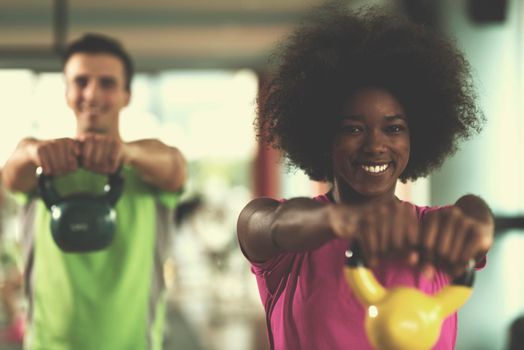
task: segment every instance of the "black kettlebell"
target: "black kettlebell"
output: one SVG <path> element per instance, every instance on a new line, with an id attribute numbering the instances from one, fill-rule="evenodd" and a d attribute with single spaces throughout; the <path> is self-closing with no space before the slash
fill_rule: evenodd
<path id="1" fill-rule="evenodd" d="M 52 176 L 43 174 L 41 167 L 37 168 L 38 188 L 44 203 L 51 213 L 51 233 L 56 244 L 63 252 L 91 252 L 106 248 L 113 240 L 116 227 L 116 212 L 114 208 L 123 191 L 124 180 L 119 170 L 108 176 L 108 182 L 104 188 L 104 194 L 96 195 L 88 193 L 76 193 L 62 197 L 55 189 Z"/>

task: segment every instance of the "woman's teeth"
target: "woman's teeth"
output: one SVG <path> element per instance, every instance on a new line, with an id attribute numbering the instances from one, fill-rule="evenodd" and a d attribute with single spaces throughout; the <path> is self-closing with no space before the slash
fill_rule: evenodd
<path id="1" fill-rule="evenodd" d="M 389 166 L 389 164 L 385 164 L 381 165 L 377 165 L 371 166 L 365 165 L 361 165 L 362 169 L 367 172 L 374 173 L 380 173 L 385 171 Z"/>

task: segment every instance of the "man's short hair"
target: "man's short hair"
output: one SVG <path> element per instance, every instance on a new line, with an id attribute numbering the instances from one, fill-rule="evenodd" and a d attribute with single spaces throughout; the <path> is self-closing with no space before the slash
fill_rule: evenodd
<path id="1" fill-rule="evenodd" d="M 132 77 L 134 72 L 133 63 L 129 54 L 125 50 L 119 41 L 104 35 L 89 33 L 67 45 L 63 54 L 63 64 L 64 66 L 73 54 L 77 53 L 90 53 L 94 54 L 99 53 L 106 53 L 114 56 L 120 59 L 124 65 L 125 77 L 125 87 L 127 91 L 130 91 Z"/>

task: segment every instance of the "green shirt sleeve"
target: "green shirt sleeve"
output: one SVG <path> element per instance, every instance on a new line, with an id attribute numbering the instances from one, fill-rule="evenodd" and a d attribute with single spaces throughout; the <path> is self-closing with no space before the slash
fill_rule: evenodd
<path id="1" fill-rule="evenodd" d="M 9 192 L 10 195 L 14 200 L 17 205 L 22 206 L 28 204 L 31 199 L 36 196 L 36 193 L 13 192 Z"/>
<path id="2" fill-rule="evenodd" d="M 157 194 L 156 197 L 159 202 L 164 206 L 169 209 L 174 209 L 176 206 L 179 200 L 181 193 L 182 192 L 171 192 L 159 190 L 157 190 Z"/>

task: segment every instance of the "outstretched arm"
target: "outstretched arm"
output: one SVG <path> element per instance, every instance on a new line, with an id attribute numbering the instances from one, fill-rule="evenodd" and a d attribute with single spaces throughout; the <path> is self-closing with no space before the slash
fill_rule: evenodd
<path id="1" fill-rule="evenodd" d="M 104 174 L 114 173 L 122 163 L 134 167 L 143 181 L 163 190 L 177 192 L 183 185 L 186 178 L 186 162 L 178 149 L 168 146 L 156 139 L 144 139 L 131 142 L 122 142 L 119 138 L 108 135 L 93 133 L 87 133 L 77 137 L 81 148 L 82 166 L 88 170 Z"/>
<path id="2" fill-rule="evenodd" d="M 453 275 L 458 276 L 463 272 L 469 261 L 473 259 L 477 262 L 484 258 L 493 243 L 494 229 L 494 220 L 487 204 L 479 197 L 472 195 L 466 195 L 457 200 L 455 204 L 429 213 L 423 218 L 422 237 L 423 254 L 421 259 L 425 265 L 436 264 L 443 268 Z"/>
<path id="3" fill-rule="evenodd" d="M 123 144 L 123 162 L 135 168 L 144 181 L 149 183 L 161 189 L 174 192 L 180 190 L 185 183 L 187 175 L 186 160 L 177 148 L 168 146 L 156 139 L 145 139 Z"/>
<path id="4" fill-rule="evenodd" d="M 252 201 L 244 208 L 239 217 L 237 227 L 237 231 L 240 243 L 246 253 L 251 260 L 259 262 L 266 261 L 284 251 L 304 251 L 313 249 L 338 236 L 348 238 L 353 237 L 355 230 L 353 216 L 346 210 L 340 210 L 341 206 L 324 203 L 307 198 L 296 198 L 281 202 L 268 198 L 257 198 Z"/>
<path id="5" fill-rule="evenodd" d="M 495 225 L 493 215 L 487 204 L 479 197 L 472 195 L 464 195 L 456 203 L 463 213 L 474 220 L 477 226 L 472 235 L 472 244 L 468 248 L 470 252 L 465 252 L 465 255 L 471 255 L 479 262 L 487 253 L 493 243 Z"/>
<path id="6" fill-rule="evenodd" d="M 77 143 L 74 139 L 66 138 L 47 140 L 39 140 L 32 138 L 27 138 L 20 141 L 15 150 L 5 164 L 2 174 L 2 179 L 4 184 L 7 189 L 12 191 L 28 193 L 32 191 L 36 188 L 36 179 L 35 172 L 37 167 L 41 166 L 45 174 L 52 175 L 63 175 L 76 170 L 78 166 L 78 160 L 79 148 Z"/>
<path id="7" fill-rule="evenodd" d="M 249 203 L 240 214 L 237 229 L 240 243 L 248 257 L 254 261 L 263 262 L 283 251 L 305 251 L 315 249 L 331 239 L 338 238 L 350 241 L 354 239 L 359 241 L 363 249 L 364 258 L 370 266 L 374 266 L 380 259 L 399 251 L 409 251 L 417 244 L 418 236 L 418 220 L 412 206 L 396 200 L 368 205 L 353 205 L 324 203 L 307 198 L 297 198 L 282 202 L 267 198 L 258 198 Z"/>

